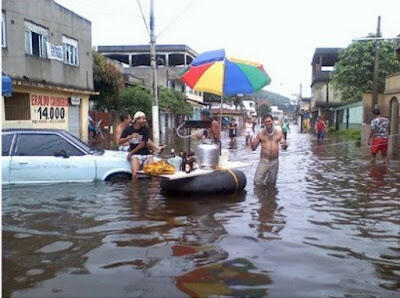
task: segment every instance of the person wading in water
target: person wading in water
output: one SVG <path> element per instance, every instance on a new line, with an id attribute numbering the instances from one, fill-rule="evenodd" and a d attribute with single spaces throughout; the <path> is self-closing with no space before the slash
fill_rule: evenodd
<path id="1" fill-rule="evenodd" d="M 370 134 L 369 145 L 371 145 L 370 152 L 371 150 L 371 162 L 372 166 L 375 166 L 376 158 L 377 153 L 380 151 L 384 160 L 385 166 L 389 168 L 389 160 L 387 154 L 388 144 L 389 128 L 390 122 L 386 117 L 382 116 L 379 109 L 375 109 L 372 111 L 375 117 L 371 122 L 371 130 Z"/>
<path id="2" fill-rule="evenodd" d="M 211 121 L 211 127 L 202 131 L 202 133 L 195 134 L 195 138 L 200 139 L 210 139 L 217 144 L 221 145 L 220 144 L 221 137 L 220 132 L 220 128 L 219 123 L 211 118 L 211 114 L 209 110 L 205 109 L 203 109 L 200 113 L 202 122 L 203 121 Z"/>
<path id="3" fill-rule="evenodd" d="M 232 118 L 232 119 L 229 125 L 229 129 L 230 145 L 229 143 L 230 149 L 235 149 L 236 147 L 237 128 L 237 125 L 235 119 L 236 118 Z"/>
<path id="4" fill-rule="evenodd" d="M 272 115 L 268 115 L 264 118 L 263 122 L 265 126 L 265 129 L 258 133 L 255 139 L 251 143 L 251 147 L 254 152 L 260 143 L 262 147 L 261 152 L 260 160 L 255 174 L 254 180 L 254 184 L 257 185 L 274 186 L 276 182 L 279 165 L 279 142 L 284 150 L 288 149 L 286 141 L 283 136 L 282 131 L 275 128 Z"/>

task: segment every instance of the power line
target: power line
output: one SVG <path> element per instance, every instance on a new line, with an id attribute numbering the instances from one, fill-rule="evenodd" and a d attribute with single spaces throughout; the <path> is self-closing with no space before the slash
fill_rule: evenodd
<path id="1" fill-rule="evenodd" d="M 191 0 L 189 4 L 178 14 L 175 17 L 159 34 L 155 37 L 157 38 L 159 37 L 173 25 L 186 11 L 192 5 L 193 1 L 194 0 Z"/>
<path id="2" fill-rule="evenodd" d="M 149 35 L 150 35 L 149 25 L 148 27 L 148 25 L 144 14 L 143 11 L 140 1 L 141 0 L 137 0 L 138 5 L 140 9 L 141 15 L 143 19 L 144 24 L 145 24 L 146 29 Z"/>

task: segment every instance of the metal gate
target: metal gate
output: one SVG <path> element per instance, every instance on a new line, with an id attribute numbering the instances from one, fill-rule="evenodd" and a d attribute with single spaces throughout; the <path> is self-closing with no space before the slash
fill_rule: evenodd
<path id="1" fill-rule="evenodd" d="M 80 105 L 69 105 L 68 110 L 68 131 L 75 136 L 79 138 L 80 138 Z"/>

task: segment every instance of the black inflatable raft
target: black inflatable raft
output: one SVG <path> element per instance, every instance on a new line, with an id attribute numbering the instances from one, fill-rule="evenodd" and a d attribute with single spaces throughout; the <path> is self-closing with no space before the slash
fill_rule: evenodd
<path id="1" fill-rule="evenodd" d="M 238 170 L 221 170 L 205 175 L 173 180 L 162 180 L 160 184 L 162 191 L 168 193 L 192 194 L 229 193 L 241 192 L 245 188 L 247 181 L 246 177 L 242 171 Z"/>

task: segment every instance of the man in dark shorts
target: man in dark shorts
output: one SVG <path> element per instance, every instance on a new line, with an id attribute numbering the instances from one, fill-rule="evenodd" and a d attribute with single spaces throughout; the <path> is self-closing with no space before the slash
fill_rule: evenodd
<path id="1" fill-rule="evenodd" d="M 229 131 L 230 145 L 230 149 L 232 149 L 236 148 L 236 144 L 237 130 L 237 124 L 234 117 L 232 119 L 229 125 Z"/>
<path id="2" fill-rule="evenodd" d="M 371 162 L 373 166 L 375 166 L 376 158 L 377 153 L 380 151 L 381 153 L 386 167 L 389 167 L 389 161 L 387 155 L 388 142 L 389 130 L 389 125 L 390 125 L 389 121 L 386 117 L 382 116 L 379 109 L 375 109 L 372 111 L 375 117 L 371 122 L 371 129 L 369 142 L 371 155 Z"/>
<path id="3" fill-rule="evenodd" d="M 131 135 L 129 152 L 127 158 L 131 162 L 132 176 L 132 182 L 136 181 L 138 176 L 138 172 L 141 166 L 142 166 L 146 163 L 153 161 L 153 156 L 148 148 L 149 136 L 149 132 L 146 126 L 147 121 L 144 113 L 139 111 L 135 113 L 133 120 L 133 124 L 125 129 L 121 134 L 121 138 L 126 138 Z"/>

